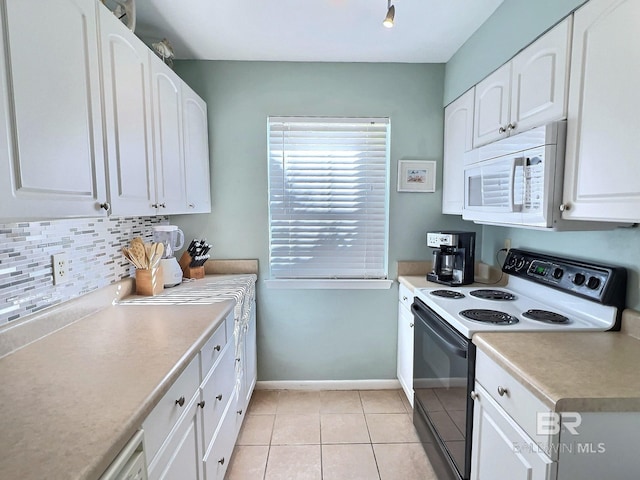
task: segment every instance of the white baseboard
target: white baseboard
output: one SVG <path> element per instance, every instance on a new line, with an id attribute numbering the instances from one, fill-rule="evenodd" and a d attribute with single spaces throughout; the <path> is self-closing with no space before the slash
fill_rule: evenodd
<path id="1" fill-rule="evenodd" d="M 400 389 L 401 385 L 397 379 L 381 379 L 377 380 L 335 380 L 313 381 L 258 381 L 255 388 L 258 390 L 373 390 Z"/>

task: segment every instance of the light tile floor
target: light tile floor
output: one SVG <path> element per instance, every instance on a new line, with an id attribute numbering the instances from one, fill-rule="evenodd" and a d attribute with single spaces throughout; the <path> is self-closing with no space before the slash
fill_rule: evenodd
<path id="1" fill-rule="evenodd" d="M 412 422 L 412 409 L 401 390 L 351 391 L 284 391 L 256 390 L 254 394 L 235 447 L 225 480 L 438 480 L 420 444 Z"/>

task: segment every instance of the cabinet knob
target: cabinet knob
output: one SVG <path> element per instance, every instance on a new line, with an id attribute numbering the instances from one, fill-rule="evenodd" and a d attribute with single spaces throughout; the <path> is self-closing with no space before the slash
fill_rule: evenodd
<path id="1" fill-rule="evenodd" d="M 175 404 L 180 406 L 181 408 L 184 405 L 185 401 L 185 397 L 183 396 L 180 397 L 180 398 L 175 401 Z"/>
<path id="2" fill-rule="evenodd" d="M 403 296 L 403 301 L 407 301 L 408 299 L 408 297 L 407 296 Z"/>
<path id="3" fill-rule="evenodd" d="M 221 350 L 221 346 L 220 345 L 216 345 L 214 348 L 214 350 L 219 352 Z"/>
<path id="4" fill-rule="evenodd" d="M 514 123 L 509 123 L 507 126 L 507 131 L 514 130 L 515 130 L 517 125 Z"/>
<path id="5" fill-rule="evenodd" d="M 240 362 L 241 360 L 241 358 L 237 357 L 236 359 L 235 357 L 235 362 Z"/>
<path id="6" fill-rule="evenodd" d="M 221 401 L 223 397 L 223 396 L 224 395 L 220 394 L 215 397 L 218 401 Z"/>
<path id="7" fill-rule="evenodd" d="M 409 323 L 410 328 L 413 328 L 414 327 L 414 323 Z"/>
<path id="8" fill-rule="evenodd" d="M 242 409 L 238 410 L 237 413 L 238 415 L 242 415 L 243 411 Z"/>
<path id="9" fill-rule="evenodd" d="M 200 408 L 204 408 L 205 406 L 205 402 L 204 400 L 202 401 L 197 404 Z"/>
<path id="10" fill-rule="evenodd" d="M 225 461 L 225 459 L 223 456 L 222 458 L 218 460 L 218 463 L 222 465 L 224 465 Z"/>
<path id="11" fill-rule="evenodd" d="M 157 208 L 160 206 L 156 203 L 152 204 L 151 203 L 151 207 L 153 208 Z"/>
<path id="12" fill-rule="evenodd" d="M 508 389 L 501 386 L 500 387 L 499 385 L 497 390 L 499 395 L 502 396 L 506 395 L 509 396 L 509 392 Z"/>
<path id="13" fill-rule="evenodd" d="M 471 391 L 470 394 L 470 396 L 472 400 L 476 400 L 479 399 L 479 395 L 474 391 Z"/>
<path id="14" fill-rule="evenodd" d="M 107 211 L 109 211 L 111 208 L 110 203 L 106 202 L 99 204 L 99 207 L 104 210 Z"/>
<path id="15" fill-rule="evenodd" d="M 157 205 L 162 208 L 166 208 L 166 207 L 165 203 L 162 203 Z"/>
<path id="16" fill-rule="evenodd" d="M 501 126 L 499 129 L 499 133 L 502 134 L 506 133 L 507 129 L 506 131 L 506 128 Z"/>
<path id="17" fill-rule="evenodd" d="M 188 206 L 190 208 L 195 208 L 195 204 L 193 203 L 189 203 Z"/>
<path id="18" fill-rule="evenodd" d="M 566 203 L 562 203 L 564 204 L 560 204 L 559 209 L 562 212 L 570 210 L 570 204 Z"/>

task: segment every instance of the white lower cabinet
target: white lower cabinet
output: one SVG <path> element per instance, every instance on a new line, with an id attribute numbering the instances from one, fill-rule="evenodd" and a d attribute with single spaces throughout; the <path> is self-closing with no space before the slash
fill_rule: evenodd
<path id="1" fill-rule="evenodd" d="M 472 396 L 474 400 L 471 474 L 473 480 L 495 480 L 499 479 L 522 480 L 556 480 L 557 463 L 553 459 L 558 457 L 552 446 L 557 445 L 558 435 L 539 435 L 536 426 L 538 413 L 549 414 L 551 410 L 507 372 L 498 365 L 483 352 L 478 349 L 476 359 L 476 382 Z"/>
<path id="2" fill-rule="evenodd" d="M 410 309 L 414 296 L 410 289 L 400 283 L 399 292 L 398 315 L 398 334 L 397 357 L 397 376 L 402 388 L 412 407 L 413 405 L 413 377 L 414 323 L 413 316 Z"/>
<path id="3" fill-rule="evenodd" d="M 522 428 L 508 415 L 482 386 L 476 383 L 475 390 L 476 397 L 474 408 L 471 478 L 475 480 L 496 480 L 500 479 L 519 480 L 551 480 L 556 478 L 556 464 L 542 451 L 538 447 Z"/>
<path id="4" fill-rule="evenodd" d="M 147 417 L 142 426 L 145 433 L 144 448 L 148 464 L 148 480 L 223 480 L 256 380 L 256 336 L 255 297 L 243 299 L 251 305 L 246 321 L 234 318 L 234 310 L 229 314 Z"/>

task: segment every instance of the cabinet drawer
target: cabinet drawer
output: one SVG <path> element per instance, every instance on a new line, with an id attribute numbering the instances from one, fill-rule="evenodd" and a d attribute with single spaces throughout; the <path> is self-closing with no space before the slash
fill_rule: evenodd
<path id="1" fill-rule="evenodd" d="M 507 372 L 478 348 L 476 358 L 476 380 L 505 411 L 534 441 L 547 448 L 553 443 L 557 441 L 557 436 L 535 434 L 538 414 L 549 414 L 552 410 Z"/>
<path id="2" fill-rule="evenodd" d="M 399 302 L 406 308 L 410 311 L 414 298 L 414 294 L 409 288 L 402 284 L 400 284 L 399 289 Z"/>
<path id="3" fill-rule="evenodd" d="M 206 343 L 201 350 L 201 358 L 200 377 L 203 382 L 211 369 L 222 354 L 226 344 L 228 335 L 227 336 L 226 321 L 225 319 L 215 331 L 211 337 Z"/>
<path id="4" fill-rule="evenodd" d="M 187 404 L 198 390 L 199 382 L 199 356 L 197 354 L 144 421 L 143 425 L 145 440 L 145 450 L 148 462 L 152 462 L 161 446 L 180 417 L 184 414 Z"/>
<path id="5" fill-rule="evenodd" d="M 214 438 L 206 452 L 203 460 L 204 466 L 204 475 L 207 480 L 222 480 L 226 472 L 235 443 L 239 426 L 242 418 L 237 411 L 237 391 L 234 390 L 233 395 L 226 408 L 219 428 Z"/>
<path id="6" fill-rule="evenodd" d="M 205 402 L 202 414 L 204 443 L 205 449 L 209 444 L 217 428 L 225 408 L 231 397 L 235 383 L 234 353 L 233 344 L 229 343 L 223 350 L 220 360 L 205 380 L 202 386 L 202 397 Z"/>

